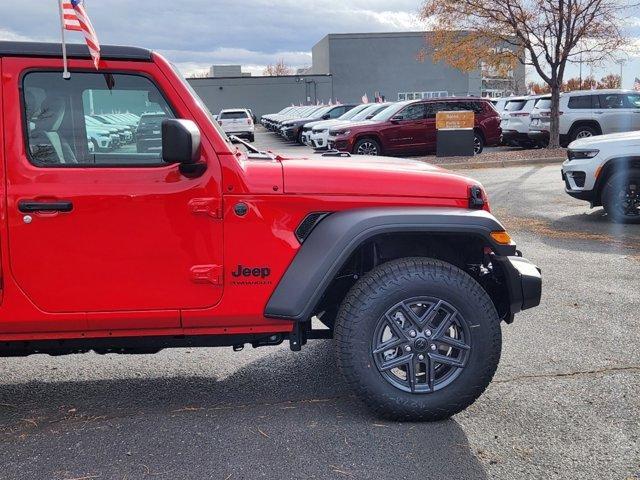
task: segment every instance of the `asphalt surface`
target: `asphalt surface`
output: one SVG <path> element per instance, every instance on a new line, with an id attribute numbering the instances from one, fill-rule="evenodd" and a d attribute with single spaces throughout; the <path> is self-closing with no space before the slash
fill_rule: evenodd
<path id="1" fill-rule="evenodd" d="M 83 355 L 54 358 L 41 355 L 15 359 L 0 359 L 0 454 L 2 479 L 252 479 L 256 478 L 371 479 L 390 478 L 461 479 L 640 479 L 640 297 L 640 227 L 610 224 L 603 213 L 563 194 L 558 165 L 465 171 L 487 186 L 494 211 L 516 239 L 524 254 L 544 270 L 544 298 L 541 307 L 519 314 L 514 325 L 504 326 L 503 358 L 493 383 L 474 405 L 451 420 L 430 424 L 394 423 L 373 418 L 346 389 L 335 367 L 331 341 L 316 341 L 299 353 L 289 352 L 286 346 L 233 353 L 231 349 L 198 349 L 166 351 L 152 356 Z M 266 135 L 257 142 L 281 144 Z"/>

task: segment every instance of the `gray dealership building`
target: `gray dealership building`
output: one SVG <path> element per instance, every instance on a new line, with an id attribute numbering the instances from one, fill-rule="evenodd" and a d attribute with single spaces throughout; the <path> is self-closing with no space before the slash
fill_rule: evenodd
<path id="1" fill-rule="evenodd" d="M 499 96 L 526 93 L 524 65 L 502 77 L 492 75 L 481 67 L 471 72 L 463 72 L 443 63 L 432 63 L 428 43 L 428 32 L 395 32 L 385 33 L 332 34 L 326 36 L 312 48 L 312 66 L 295 75 L 276 77 L 247 76 L 238 68 L 235 76 L 216 76 L 188 80 L 214 114 L 223 108 L 244 107 L 251 108 L 257 116 L 277 111 L 291 104 L 326 102 L 330 100 L 343 102 L 358 102 L 365 93 L 371 100 L 377 94 L 390 101 L 449 96 Z M 230 71 L 215 65 L 210 72 Z"/>

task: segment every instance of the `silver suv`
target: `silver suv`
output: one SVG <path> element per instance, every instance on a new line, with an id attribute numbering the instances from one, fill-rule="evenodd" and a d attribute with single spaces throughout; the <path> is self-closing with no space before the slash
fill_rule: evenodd
<path id="1" fill-rule="evenodd" d="M 563 147 L 575 140 L 599 135 L 640 130 L 640 93 L 630 90 L 611 89 L 609 90 L 588 90 L 563 93 L 560 98 L 560 142 Z M 540 142 L 548 141 L 550 128 L 551 100 L 550 97 L 538 101 L 531 114 L 531 121 L 529 129 L 529 137 L 533 140 Z"/>

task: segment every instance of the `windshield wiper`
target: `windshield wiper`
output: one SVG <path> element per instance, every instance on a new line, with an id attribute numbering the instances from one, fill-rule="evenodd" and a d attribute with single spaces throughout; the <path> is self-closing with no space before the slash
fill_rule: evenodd
<path id="1" fill-rule="evenodd" d="M 230 139 L 232 143 L 239 143 L 246 147 L 250 152 L 257 154 L 262 157 L 271 159 L 275 158 L 267 152 L 262 151 L 258 149 L 250 143 L 245 141 L 234 135 L 230 135 L 228 138 Z"/>

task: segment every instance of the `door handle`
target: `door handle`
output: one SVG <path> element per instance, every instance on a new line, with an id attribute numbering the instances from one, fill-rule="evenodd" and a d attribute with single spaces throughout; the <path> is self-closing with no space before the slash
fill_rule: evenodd
<path id="1" fill-rule="evenodd" d="M 21 213 L 51 212 L 71 212 L 73 209 L 73 203 L 70 201 L 44 201 L 24 200 L 18 201 L 18 208 Z"/>

